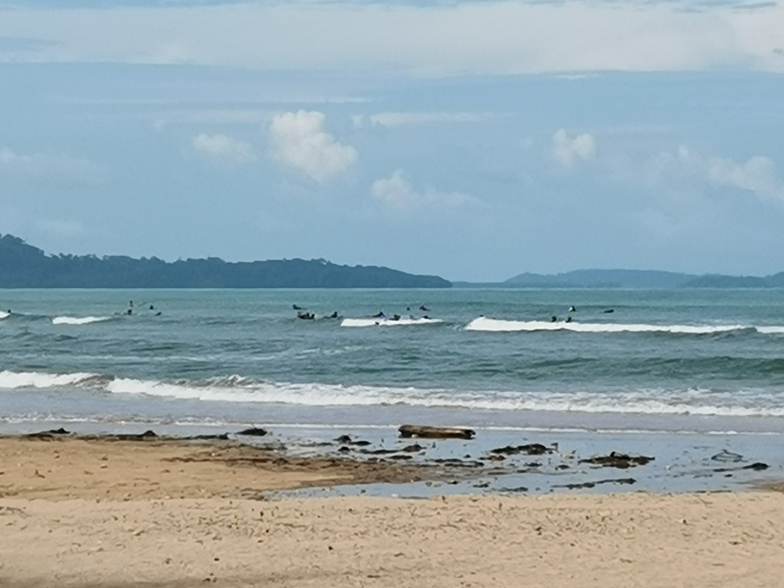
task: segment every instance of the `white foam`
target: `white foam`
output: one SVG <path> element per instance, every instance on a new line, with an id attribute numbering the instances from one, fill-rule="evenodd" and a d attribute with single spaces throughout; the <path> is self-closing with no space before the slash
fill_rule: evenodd
<path id="1" fill-rule="evenodd" d="M 10 313 L 4 311 L 0 311 L 0 320 L 7 318 L 10 316 Z"/>
<path id="2" fill-rule="evenodd" d="M 755 327 L 758 332 L 764 334 L 784 334 L 784 326 L 758 326 L 760 327 Z"/>
<path id="3" fill-rule="evenodd" d="M 198 385 L 127 379 L 115 379 L 107 384 L 107 390 L 114 393 L 139 394 L 203 401 L 293 404 L 308 406 L 387 406 L 433 407 L 510 411 L 525 411 L 666 415 L 739 416 L 767 416 L 784 417 L 784 405 L 764 408 L 750 401 L 746 406 L 729 396 L 711 399 L 715 402 L 724 400 L 727 404 L 700 404 L 702 393 L 695 390 L 670 394 L 670 400 L 652 400 L 651 397 L 662 398 L 669 394 L 660 391 L 642 391 L 603 395 L 571 393 L 479 392 L 456 392 L 448 390 L 406 388 L 253 382 L 236 377 Z"/>
<path id="4" fill-rule="evenodd" d="M 417 318 L 402 318 L 395 320 L 391 318 L 344 318 L 341 323 L 341 327 L 363 327 L 386 326 L 401 326 L 422 325 L 442 323 L 443 319 Z"/>
<path id="5" fill-rule="evenodd" d="M 585 323 L 574 321 L 567 322 L 563 321 L 554 322 L 546 321 L 525 321 L 505 320 L 480 317 L 471 321 L 466 325 L 465 330 L 474 331 L 503 332 L 569 331 L 578 332 L 603 333 L 636 332 L 635 333 L 655 332 L 685 334 L 709 334 L 742 330 L 753 329 L 754 327 L 742 325 L 666 325 L 644 324 L 590 323 Z"/>
<path id="6" fill-rule="evenodd" d="M 85 373 L 59 374 L 52 374 L 33 372 L 20 372 L 2 371 L 0 374 L 0 389 L 35 388 L 49 388 L 61 386 L 66 386 L 79 384 L 87 380 L 97 377 L 95 374 Z"/>
<path id="7" fill-rule="evenodd" d="M 52 319 L 52 323 L 56 325 L 82 325 L 111 320 L 111 317 L 105 317 L 107 316 L 99 317 L 92 316 L 82 317 L 59 316 Z"/>

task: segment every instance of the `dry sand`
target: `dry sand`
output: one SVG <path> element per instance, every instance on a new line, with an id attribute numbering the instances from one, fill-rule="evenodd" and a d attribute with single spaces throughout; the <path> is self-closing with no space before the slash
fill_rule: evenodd
<path id="1" fill-rule="evenodd" d="M 173 442 L 46 441 L 0 438 L 0 587 L 253 586 L 308 587 L 418 587 L 502 586 L 549 587 L 778 587 L 784 583 L 784 495 L 774 492 L 661 495 L 652 494 L 447 497 L 425 500 L 370 498 L 251 500 L 242 496 L 259 496 L 258 490 L 374 480 L 399 481 L 418 472 L 394 466 L 351 464 L 322 459 L 263 460 L 263 453 L 231 446 L 202 446 Z"/>

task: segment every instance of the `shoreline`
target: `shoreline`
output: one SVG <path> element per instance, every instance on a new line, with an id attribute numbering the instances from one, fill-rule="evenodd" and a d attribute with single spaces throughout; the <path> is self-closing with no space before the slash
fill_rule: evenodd
<path id="1" fill-rule="evenodd" d="M 548 432 L 479 429 L 468 439 L 402 437 L 395 427 L 366 428 L 252 429 L 245 431 L 192 434 L 161 434 L 140 427 L 119 429 L 116 433 L 76 432 L 63 429 L 0 436 L 0 496 L 55 487 L 90 489 L 90 497 L 97 497 L 96 480 L 102 481 L 101 490 L 113 494 L 112 476 L 125 478 L 119 488 L 144 488 L 147 496 L 171 496 L 161 489 L 174 480 L 174 493 L 183 498 L 228 497 L 230 491 L 261 495 L 276 492 L 282 496 L 303 497 L 367 495 L 420 498 L 464 494 L 539 494 L 586 492 L 601 494 L 623 492 L 676 493 L 731 491 L 763 486 L 784 480 L 784 460 L 766 438 L 754 435 L 655 434 L 578 431 Z M 181 493 L 189 484 L 203 487 L 198 494 Z M 76 489 L 68 497 L 80 497 Z"/>
<path id="2" fill-rule="evenodd" d="M 742 490 L 639 491 L 607 485 L 548 493 L 473 487 L 491 474 L 432 460 L 391 460 L 358 451 L 382 449 L 380 442 L 351 437 L 320 444 L 309 438 L 296 445 L 271 433 L 242 444 L 235 439 L 153 437 L 148 434 L 83 435 L 47 433 L 31 436 L 0 436 L 0 585 L 10 588 L 56 585 L 62 588 L 181 588 L 204 584 L 240 588 L 259 586 L 298 588 L 362 586 L 370 588 L 447 588 L 521 585 L 552 588 L 701 587 L 765 587 L 776 585 L 784 571 L 784 484 L 771 482 L 767 488 L 739 485 Z M 511 454 L 489 466 L 503 485 L 533 474 L 514 471 L 521 461 Z M 442 444 L 457 453 L 472 442 L 480 454 L 490 438 L 428 441 L 434 456 Z M 622 476 L 636 476 L 662 458 L 660 454 L 651 462 L 620 469 Z M 422 485 L 430 494 L 413 492 L 411 497 L 391 498 L 394 490 Z M 320 499 L 317 490 L 345 492 Z M 607 468 L 598 466 L 590 472 L 608 478 Z M 412 445 L 412 439 L 394 440 L 395 445 Z"/>

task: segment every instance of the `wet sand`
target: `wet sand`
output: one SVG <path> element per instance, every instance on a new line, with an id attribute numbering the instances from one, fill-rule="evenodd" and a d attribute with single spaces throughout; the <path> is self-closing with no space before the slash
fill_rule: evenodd
<path id="1" fill-rule="evenodd" d="M 0 437 L 0 586 L 14 588 L 46 586 L 71 587 L 179 586 L 382 587 L 530 586 L 565 587 L 766 587 L 779 585 L 784 573 L 784 495 L 774 491 L 699 493 L 556 494 L 541 496 L 436 496 L 425 500 L 358 496 L 311 499 L 275 498 L 273 490 L 342 484 L 391 483 L 442 476 L 444 472 L 429 467 L 324 456 L 292 456 L 273 449 L 241 446 L 231 442 L 190 442 L 173 440 L 43 439 Z"/>

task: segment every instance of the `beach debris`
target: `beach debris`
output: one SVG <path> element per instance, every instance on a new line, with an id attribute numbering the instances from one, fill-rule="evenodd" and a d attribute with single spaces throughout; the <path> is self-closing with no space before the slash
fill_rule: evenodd
<path id="1" fill-rule="evenodd" d="M 228 433 L 223 433 L 219 434 L 208 434 L 198 435 L 183 437 L 184 440 L 229 440 L 229 436 Z"/>
<path id="2" fill-rule="evenodd" d="M 529 491 L 528 487 L 521 486 L 517 487 L 503 487 L 498 489 L 498 492 L 509 493 L 523 493 Z M 499 509 L 503 508 L 499 502 Z"/>
<path id="3" fill-rule="evenodd" d="M 263 428 L 253 427 L 251 428 L 245 429 L 236 433 L 237 435 L 254 436 L 266 436 L 269 432 Z"/>
<path id="4" fill-rule="evenodd" d="M 475 435 L 475 431 L 470 429 L 446 427 L 425 426 L 411 425 L 401 425 L 398 430 L 401 437 L 408 438 L 412 437 L 429 438 L 449 438 L 472 439 Z"/>
<path id="5" fill-rule="evenodd" d="M 578 460 L 578 463 L 587 463 L 597 465 L 603 467 L 613 467 L 623 469 L 640 465 L 645 465 L 656 458 L 653 457 L 641 456 L 632 456 L 613 451 L 609 455 L 603 456 L 597 456 L 590 458 Z"/>
<path id="6" fill-rule="evenodd" d="M 38 432 L 25 435 L 23 437 L 32 438 L 50 438 L 55 436 L 66 435 L 70 435 L 70 432 L 61 427 L 62 428 L 43 431 Z"/>
<path id="7" fill-rule="evenodd" d="M 433 464 L 434 463 L 451 467 L 456 467 L 460 468 L 465 467 L 483 467 L 486 465 L 480 461 L 464 461 L 458 458 L 439 458 L 433 460 Z"/>
<path id="8" fill-rule="evenodd" d="M 762 462 L 756 462 L 748 465 L 730 468 L 716 468 L 712 471 L 719 473 L 737 471 L 742 470 L 763 471 L 771 467 L 767 464 Z"/>
<path id="9" fill-rule="evenodd" d="M 553 449 L 538 443 L 533 443 L 531 444 L 527 444 L 516 446 L 509 446 L 492 449 L 490 453 L 504 455 L 510 455 L 523 453 L 527 455 L 541 455 L 547 453 L 551 453 Z"/>
<path id="10" fill-rule="evenodd" d="M 159 437 L 153 430 L 148 430 L 142 433 L 119 433 L 105 434 L 83 435 L 77 435 L 77 438 L 87 440 L 123 441 L 143 441 L 149 439 L 158 439 Z"/>
<path id="11" fill-rule="evenodd" d="M 351 445 L 363 447 L 368 446 L 371 444 L 369 441 L 363 440 L 354 440 L 348 435 L 342 435 L 335 439 L 335 442 L 345 445 Z"/>
<path id="12" fill-rule="evenodd" d="M 739 454 L 724 449 L 719 453 L 714 455 L 710 458 L 712 461 L 716 461 L 730 463 L 734 463 L 739 462 L 743 460 L 743 456 Z"/>
<path id="13" fill-rule="evenodd" d="M 417 443 L 413 443 L 415 444 L 408 445 L 400 449 L 400 451 L 409 453 L 413 453 L 423 451 L 425 448 Z"/>
<path id="14" fill-rule="evenodd" d="M 608 479 L 591 482 L 565 484 L 561 485 L 553 485 L 552 488 L 581 489 L 593 488 L 598 485 L 607 484 L 614 484 L 631 485 L 636 483 L 635 478 L 621 478 L 617 479 Z"/>

